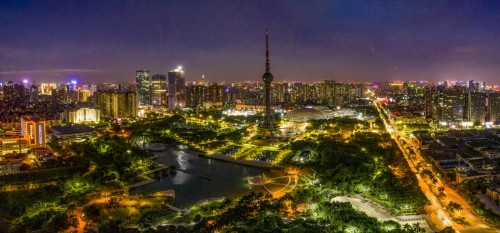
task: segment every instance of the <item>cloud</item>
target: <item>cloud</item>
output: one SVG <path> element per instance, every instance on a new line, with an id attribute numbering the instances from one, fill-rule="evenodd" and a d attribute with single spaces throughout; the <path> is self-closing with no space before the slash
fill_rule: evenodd
<path id="1" fill-rule="evenodd" d="M 0 71 L 0 74 L 45 74 L 64 73 L 100 73 L 104 72 L 103 70 L 89 69 L 75 69 L 70 68 L 66 69 L 58 69 L 38 70 L 18 70 L 4 71 Z"/>

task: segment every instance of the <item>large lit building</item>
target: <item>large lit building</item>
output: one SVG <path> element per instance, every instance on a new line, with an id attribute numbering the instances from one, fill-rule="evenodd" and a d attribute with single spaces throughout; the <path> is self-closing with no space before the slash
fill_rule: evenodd
<path id="1" fill-rule="evenodd" d="M 486 99 L 487 95 L 482 92 L 473 91 L 475 92 L 467 92 L 464 98 L 465 102 L 464 121 L 469 123 L 473 125 L 484 125 L 486 120 Z"/>
<path id="2" fill-rule="evenodd" d="M 27 139 L 26 139 L 20 135 L 5 135 L 1 137 L 0 138 L 0 155 L 4 155 L 12 153 L 25 153 L 29 151 L 30 147 Z"/>
<path id="3" fill-rule="evenodd" d="M 58 139 L 60 144 L 65 144 L 73 142 L 80 142 L 90 138 L 93 138 L 97 136 L 96 130 L 93 128 L 86 125 L 73 125 L 71 126 L 55 126 L 50 129 L 51 138 L 53 137 L 52 136 Z"/>
<path id="4" fill-rule="evenodd" d="M 424 88 L 424 97 L 425 109 L 424 114 L 425 118 L 430 119 L 434 118 L 436 117 L 437 107 L 436 103 L 437 97 L 436 89 L 434 87 L 428 86 Z"/>
<path id="5" fill-rule="evenodd" d="M 23 97 L 26 95 L 26 89 L 25 85 L 20 84 L 16 84 L 11 81 L 9 81 L 3 85 L 3 100 L 11 100 Z"/>
<path id="6" fill-rule="evenodd" d="M 99 108 L 101 116 L 109 117 L 114 118 L 132 118 L 137 117 L 138 111 L 138 101 L 136 92 L 127 91 L 123 92 L 109 90 L 107 91 L 98 91 L 95 95 L 95 102 Z"/>
<path id="7" fill-rule="evenodd" d="M 179 67 L 175 69 L 168 72 L 168 106 L 172 109 L 180 107 L 185 107 L 186 96 L 185 91 L 185 73 L 181 66 L 179 66 Z"/>
<path id="8" fill-rule="evenodd" d="M 464 92 L 462 88 L 456 87 L 451 88 L 444 88 L 438 89 L 438 110 L 437 114 L 440 124 L 444 126 L 445 125 L 455 126 L 461 124 L 464 119 Z"/>
<path id="9" fill-rule="evenodd" d="M 78 89 L 76 92 L 76 101 L 79 102 L 87 102 L 88 99 L 91 95 L 91 91 L 89 90 L 82 89 Z"/>
<path id="10" fill-rule="evenodd" d="M 500 92 L 491 92 L 493 93 L 488 93 L 488 114 L 489 122 L 491 122 L 496 125 L 500 125 Z"/>
<path id="11" fill-rule="evenodd" d="M 30 147 L 34 148 L 39 147 L 45 147 L 46 143 L 46 128 L 45 121 L 33 115 L 29 115 L 21 117 L 21 133 L 23 137 L 27 140 Z"/>
<path id="12" fill-rule="evenodd" d="M 149 105 L 151 102 L 151 81 L 150 74 L 149 70 L 137 70 L 136 73 L 136 82 L 137 88 L 138 100 L 140 105 Z"/>
<path id="13" fill-rule="evenodd" d="M 162 74 L 156 74 L 152 76 L 151 81 L 150 101 L 151 105 L 156 106 L 167 106 L 167 85 L 168 87 L 167 79 L 166 75 Z"/>
<path id="14" fill-rule="evenodd" d="M 38 86 L 34 83 L 30 86 L 29 91 L 30 102 L 34 102 L 38 101 L 38 93 L 39 95 Z"/>
<path id="15" fill-rule="evenodd" d="M 41 83 L 39 88 L 41 96 L 42 95 L 50 95 L 52 94 L 52 90 L 54 90 L 58 88 L 58 85 L 55 83 Z"/>
<path id="16" fill-rule="evenodd" d="M 193 108 L 197 108 L 201 106 L 202 107 L 207 98 L 207 87 L 203 85 L 198 85 L 194 84 L 192 85 L 188 85 L 186 88 L 186 107 Z"/>
<path id="17" fill-rule="evenodd" d="M 389 83 L 391 93 L 394 94 L 403 94 L 404 92 L 404 83 L 402 82 L 393 82 Z"/>
<path id="18" fill-rule="evenodd" d="M 90 96 L 94 95 L 95 91 L 96 93 L 98 89 L 96 84 L 85 84 L 80 87 L 82 87 L 81 89 L 90 91 Z"/>
<path id="19" fill-rule="evenodd" d="M 69 110 L 63 113 L 61 118 L 65 120 L 70 123 L 99 123 L 100 119 L 100 111 L 99 109 L 89 108 L 80 108 L 73 110 Z"/>

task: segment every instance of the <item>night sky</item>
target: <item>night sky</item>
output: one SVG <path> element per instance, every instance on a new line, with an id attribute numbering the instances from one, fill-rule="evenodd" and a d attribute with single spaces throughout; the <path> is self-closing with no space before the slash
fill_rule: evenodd
<path id="1" fill-rule="evenodd" d="M 252 1 L 221 0 L 209 1 L 127 1 L 85 0 L 43 1 L 1 0 L 0 5 L 0 81 L 28 79 L 38 82 L 78 80 L 82 82 L 101 82 L 108 81 L 133 82 L 136 69 L 149 69 L 152 74 L 165 73 L 179 65 L 184 66 L 188 81 L 198 80 L 203 73 L 208 81 L 258 81 L 264 71 L 265 29 L 269 29 L 272 73 L 277 81 L 317 81 L 327 79 L 345 81 L 474 80 L 500 84 L 500 1 L 442 1 L 438 0 L 398 1 L 358 1 L 354 0 L 338 1 Z"/>

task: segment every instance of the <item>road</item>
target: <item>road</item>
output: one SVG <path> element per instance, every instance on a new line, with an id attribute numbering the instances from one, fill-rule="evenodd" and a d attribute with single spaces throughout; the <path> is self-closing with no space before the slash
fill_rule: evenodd
<path id="1" fill-rule="evenodd" d="M 409 165 L 411 170 L 416 176 L 418 180 L 420 188 L 431 204 L 431 205 L 426 208 L 427 212 L 435 226 L 440 229 L 444 228 L 446 226 L 451 226 L 459 232 L 500 232 L 500 230 L 494 229 L 489 226 L 480 218 L 476 215 L 473 208 L 454 190 L 440 180 L 437 182 L 436 187 L 441 186 L 445 188 L 446 202 L 452 201 L 460 204 L 464 208 L 459 215 L 463 217 L 470 223 L 470 226 L 464 226 L 450 220 L 452 219 L 445 210 L 445 208 L 432 191 L 432 187 L 429 186 L 420 175 L 415 167 L 415 162 L 410 157 L 398 139 L 402 139 L 407 142 L 412 140 L 406 140 L 403 135 L 399 133 L 392 120 L 389 123 L 382 113 L 383 110 L 388 115 L 386 111 L 378 101 L 374 101 L 374 103 L 384 124 L 387 131 L 396 142 L 403 154 Z M 415 159 L 422 164 L 427 164 L 413 145 L 413 149 L 416 155 L 417 155 Z"/>

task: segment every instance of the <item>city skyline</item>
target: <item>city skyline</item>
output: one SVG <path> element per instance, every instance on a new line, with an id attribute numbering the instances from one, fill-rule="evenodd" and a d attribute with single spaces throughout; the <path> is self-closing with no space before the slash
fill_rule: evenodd
<path id="1" fill-rule="evenodd" d="M 263 31 L 268 28 L 273 38 L 273 69 L 277 75 L 275 81 L 318 81 L 330 79 L 343 82 L 352 81 L 394 81 L 426 80 L 433 81 L 456 80 L 466 81 L 473 80 L 495 84 L 500 70 L 496 65 L 500 61 L 498 40 L 500 32 L 495 23 L 500 20 L 497 12 L 500 5 L 494 2 L 407 2 L 403 3 L 358 1 L 332 2 L 291 2 L 283 1 L 252 3 L 223 1 L 205 4 L 194 1 L 172 2 L 118 2 L 90 3 L 62 2 L 41 4 L 32 2 L 7 1 L 0 4 L 2 26 L 0 44 L 0 81 L 29 79 L 36 82 L 66 82 L 73 79 L 90 82 L 134 82 L 135 70 L 148 69 L 152 74 L 165 73 L 181 64 L 186 69 L 186 81 L 198 81 L 203 73 L 207 81 L 259 81 L 263 63 L 261 56 L 263 50 L 260 45 Z"/>

